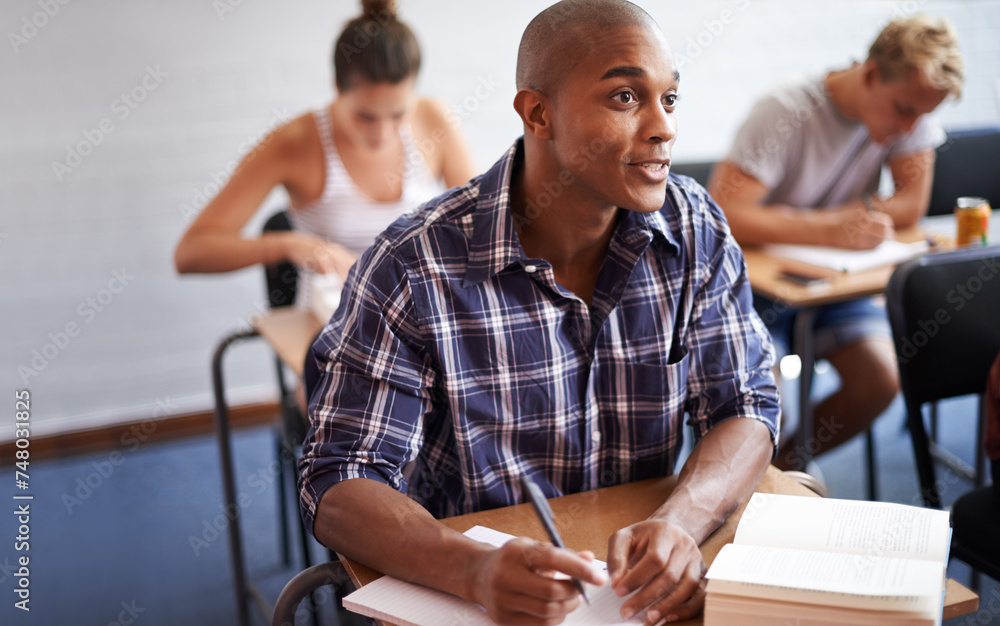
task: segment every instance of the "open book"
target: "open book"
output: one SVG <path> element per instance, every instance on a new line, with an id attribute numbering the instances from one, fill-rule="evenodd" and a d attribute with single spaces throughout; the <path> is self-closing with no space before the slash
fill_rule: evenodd
<path id="1" fill-rule="evenodd" d="M 895 504 L 754 493 L 738 526 L 734 542 L 723 547 L 709 570 L 704 624 L 708 626 L 731 624 L 769 626 L 786 623 L 807 623 L 813 626 L 856 624 L 879 626 L 941 624 L 950 536 L 949 512 Z"/>
<path id="2" fill-rule="evenodd" d="M 346 609 L 372 618 L 386 620 L 399 626 L 439 626 L 443 624 L 452 624 L 466 626 L 491 626 L 495 624 L 487 615 L 482 607 L 446 593 L 410 583 L 388 576 L 383 576 L 345 597 L 343 603 Z M 620 616 L 621 607 L 628 597 L 618 597 L 609 585 L 598 587 L 584 583 L 591 601 L 590 605 L 583 603 L 561 623 L 568 625 L 593 626 L 618 625 L 636 625 L 644 623 L 638 617 L 628 621 L 622 620 Z M 515 537 L 479 525 L 463 533 L 476 540 L 499 547 Z M 607 567 L 603 562 L 596 561 L 597 566 Z"/>
<path id="3" fill-rule="evenodd" d="M 870 250 L 852 250 L 830 247 L 802 245 L 772 244 L 764 247 L 764 251 L 773 256 L 823 268 L 846 272 L 861 271 L 878 267 L 897 264 L 923 253 L 929 249 L 929 245 L 925 240 L 907 244 L 893 240 L 889 240 Z"/>

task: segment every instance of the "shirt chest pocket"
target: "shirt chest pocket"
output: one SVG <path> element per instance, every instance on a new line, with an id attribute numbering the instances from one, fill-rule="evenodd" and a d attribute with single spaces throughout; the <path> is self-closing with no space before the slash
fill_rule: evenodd
<path id="1" fill-rule="evenodd" d="M 613 403 L 606 407 L 613 416 L 624 440 L 631 443 L 637 455 L 656 454 L 664 451 L 680 436 L 687 395 L 687 383 L 691 353 L 685 352 L 677 361 L 662 365 L 621 363 L 621 376 L 613 377 L 612 384 L 621 385 L 611 393 Z"/>

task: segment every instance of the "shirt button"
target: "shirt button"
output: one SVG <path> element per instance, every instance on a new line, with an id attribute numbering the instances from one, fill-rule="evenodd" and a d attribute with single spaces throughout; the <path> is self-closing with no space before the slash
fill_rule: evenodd
<path id="1" fill-rule="evenodd" d="M 599 444 L 602 438 L 601 432 L 594 430 L 591 435 L 591 439 L 594 444 Z"/>
<path id="2" fill-rule="evenodd" d="M 537 267 L 534 265 L 526 265 L 524 268 L 527 273 L 534 273 L 537 271 Z"/>

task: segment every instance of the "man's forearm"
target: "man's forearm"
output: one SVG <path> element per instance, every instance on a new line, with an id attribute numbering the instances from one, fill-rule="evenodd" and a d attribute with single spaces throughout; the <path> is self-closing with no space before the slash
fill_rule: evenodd
<path id="1" fill-rule="evenodd" d="M 471 600 L 470 573 L 475 562 L 491 550 L 489 546 L 471 540 L 435 520 L 428 511 L 406 496 L 382 483 L 368 479 L 358 478 L 336 484 L 325 493 L 318 507 L 314 528 L 317 539 L 340 554 L 397 578 L 435 588 Z"/>
<path id="2" fill-rule="evenodd" d="M 767 426 L 755 419 L 735 418 L 713 427 L 696 445 L 681 471 L 677 485 L 665 504 L 656 511 L 652 517 L 666 520 L 683 528 L 700 544 L 729 517 L 738 506 L 747 499 L 762 479 L 771 459 L 773 447 Z"/>
<path id="3" fill-rule="evenodd" d="M 916 225 L 927 212 L 927 198 L 923 198 L 918 195 L 907 190 L 901 190 L 892 196 L 885 198 L 875 196 L 870 199 L 873 209 L 887 214 L 892 218 L 894 225 L 897 229 L 907 228 Z"/>
<path id="4" fill-rule="evenodd" d="M 784 205 L 751 206 L 747 205 L 731 210 L 727 207 L 727 218 L 735 238 L 743 246 L 772 243 L 793 244 L 830 245 L 833 238 L 830 233 L 836 226 L 830 215 L 822 211 L 799 209 Z"/>

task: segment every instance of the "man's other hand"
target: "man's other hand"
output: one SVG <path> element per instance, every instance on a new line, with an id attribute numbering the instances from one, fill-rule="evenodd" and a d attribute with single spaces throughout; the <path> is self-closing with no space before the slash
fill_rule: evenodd
<path id="1" fill-rule="evenodd" d="M 701 582 L 706 568 L 696 541 L 679 526 L 662 520 L 651 519 L 634 524 L 618 531 L 609 539 L 608 564 L 612 585 L 619 596 L 637 592 L 622 606 L 622 618 L 628 619 L 644 611 L 645 624 L 656 624 L 665 618 L 671 621 L 694 617 L 702 610 L 705 596 Z"/>

